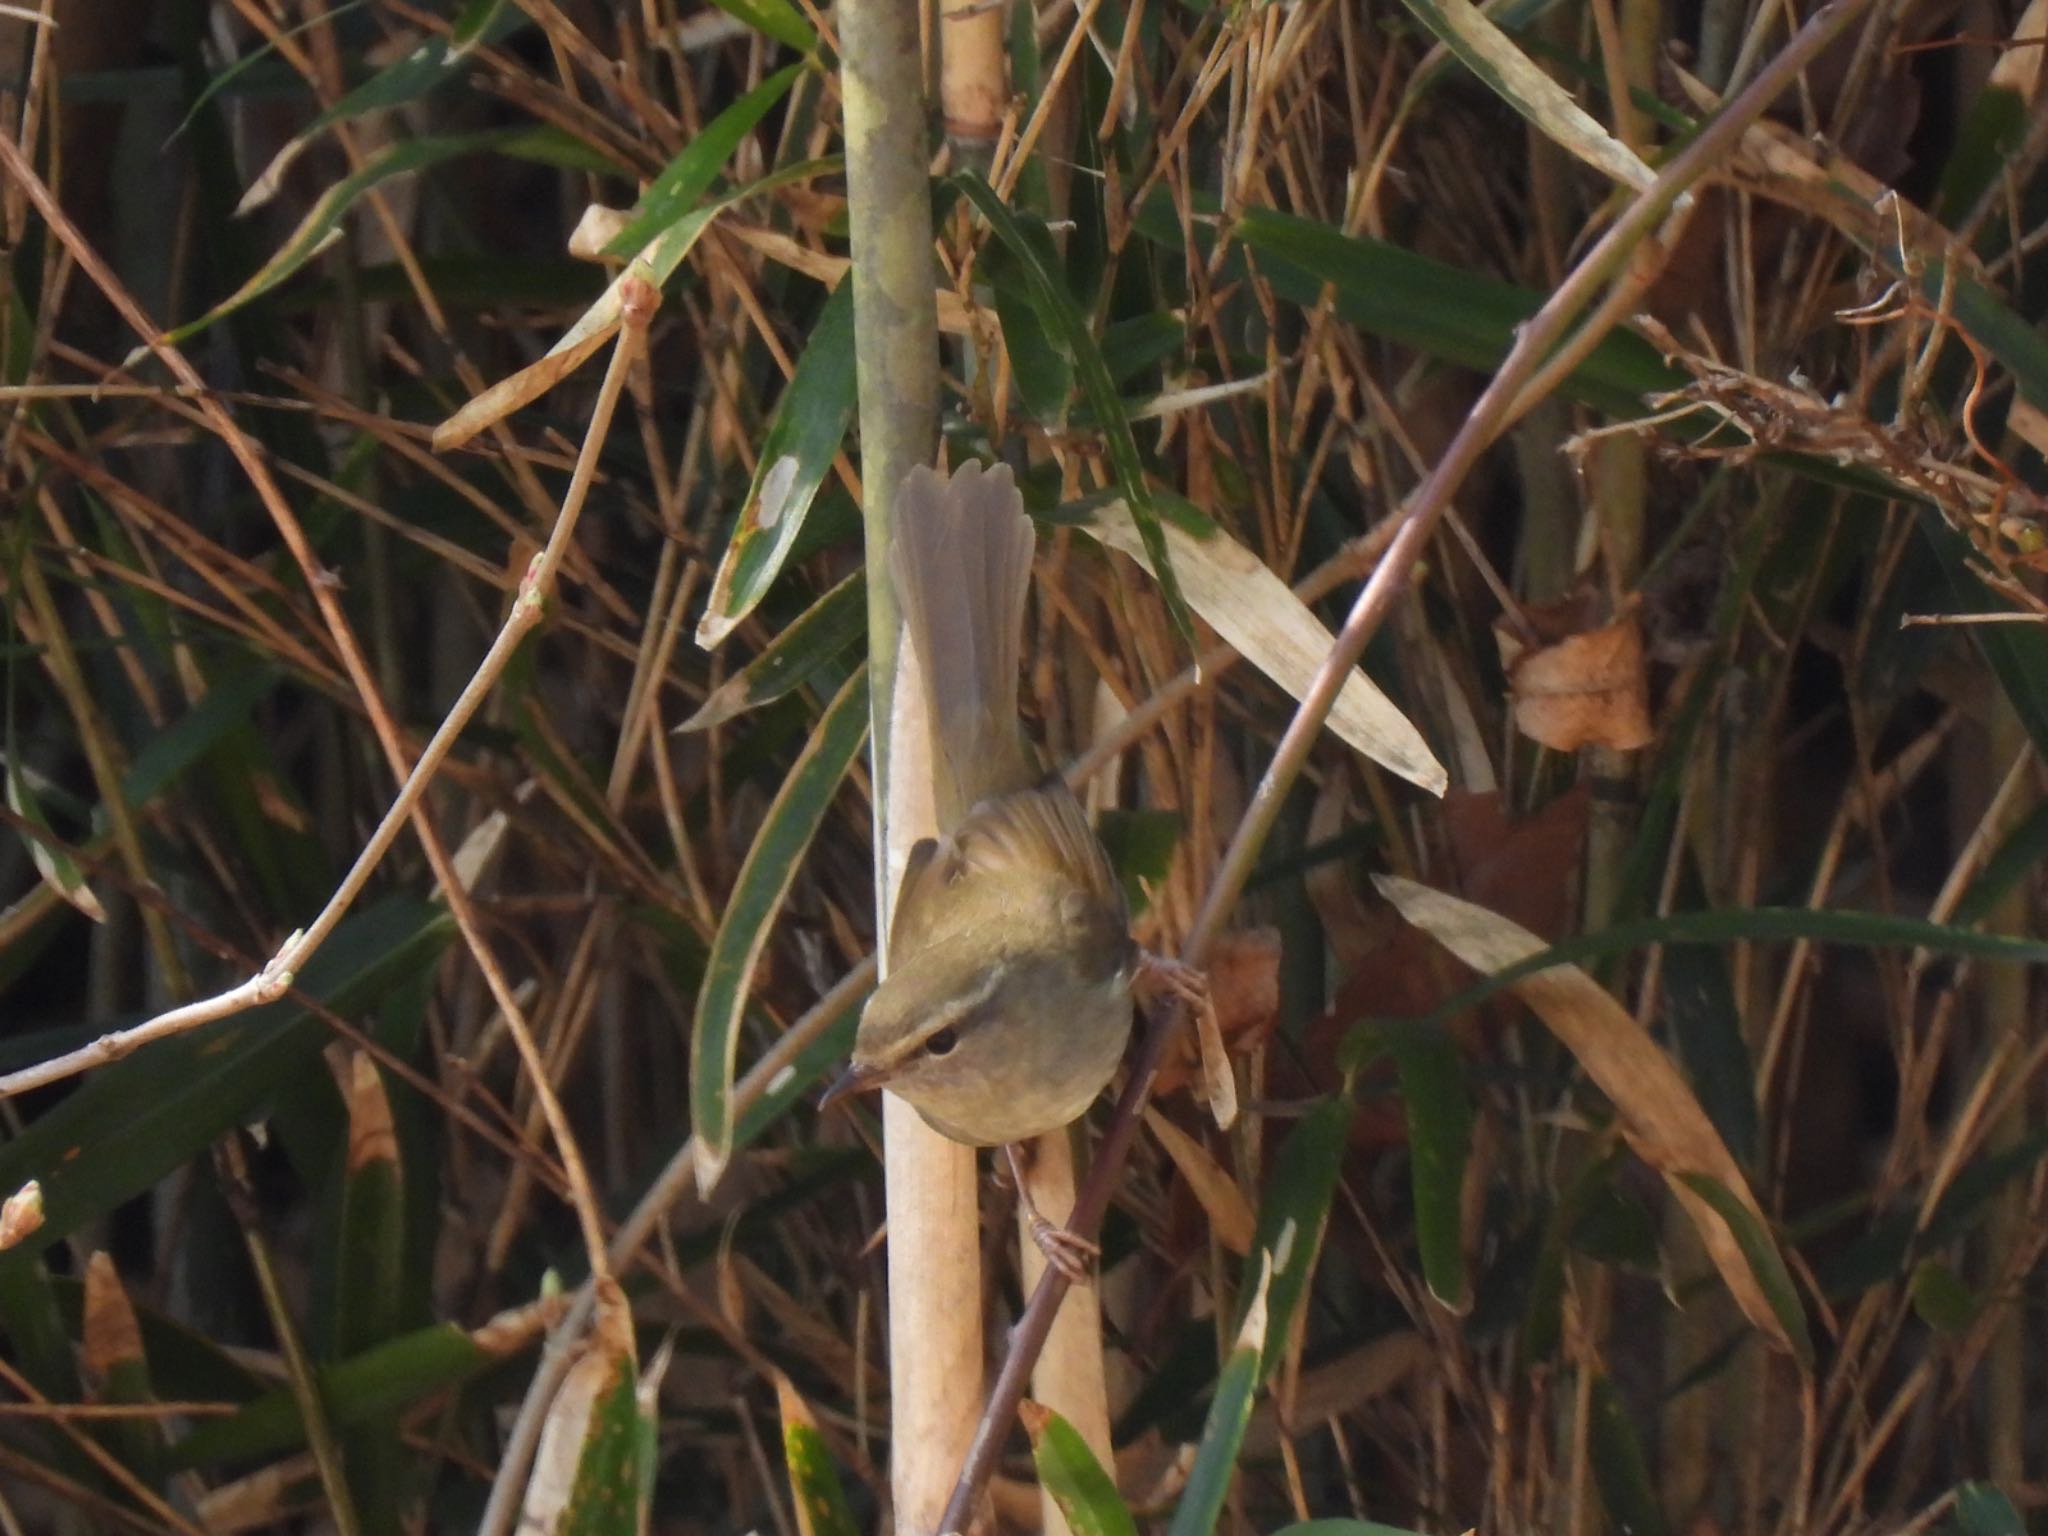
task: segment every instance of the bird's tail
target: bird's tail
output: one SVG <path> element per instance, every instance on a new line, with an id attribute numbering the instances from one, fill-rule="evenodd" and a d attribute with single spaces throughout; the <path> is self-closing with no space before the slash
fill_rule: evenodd
<path id="1" fill-rule="evenodd" d="M 914 647 L 930 700 L 934 785 L 939 827 L 951 831 L 981 797 L 1027 786 L 1034 776 L 1023 750 L 1017 705 L 1023 622 L 1034 547 L 1033 529 L 1008 466 L 986 469 L 970 460 L 947 480 L 923 465 L 913 469 L 900 486 L 891 538 L 890 565 L 908 641 Z"/>

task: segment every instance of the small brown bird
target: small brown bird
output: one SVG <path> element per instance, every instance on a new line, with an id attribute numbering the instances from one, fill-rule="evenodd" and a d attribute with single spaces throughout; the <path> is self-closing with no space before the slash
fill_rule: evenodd
<path id="1" fill-rule="evenodd" d="M 928 689 L 938 838 L 921 840 L 910 852 L 890 927 L 888 973 L 862 1013 L 850 1066 L 824 1098 L 885 1086 L 908 1101 L 940 1134 L 974 1146 L 1014 1146 L 1077 1120 L 1108 1083 L 1122 1057 L 1132 1024 L 1132 981 L 1140 959 L 1121 886 L 1081 806 L 1062 780 L 1036 771 L 1018 721 L 1018 673 L 1035 536 L 1009 469 L 969 463 L 947 480 L 920 466 L 901 485 L 890 563 L 907 633 Z M 1071 1270 L 1075 1240 L 1039 1218 L 1025 1200 L 1040 1247 Z"/>

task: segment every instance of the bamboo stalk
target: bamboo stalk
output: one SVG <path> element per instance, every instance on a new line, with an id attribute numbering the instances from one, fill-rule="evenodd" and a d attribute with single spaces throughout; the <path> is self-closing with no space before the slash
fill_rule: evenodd
<path id="1" fill-rule="evenodd" d="M 924 755 L 926 700 L 911 657 L 901 645 L 900 617 L 887 573 L 894 491 L 910 468 L 934 460 L 938 398 L 937 328 L 919 20 L 914 0 L 850 0 L 841 11 L 843 91 L 865 524 L 876 817 L 875 859 L 879 954 L 886 955 L 886 923 L 907 849 L 934 824 L 929 772 L 914 771 Z M 982 1383 L 981 1296 L 975 1154 L 928 1129 L 906 1103 L 884 1095 L 892 1429 L 891 1482 L 897 1531 L 923 1536 L 938 1529 L 952 1477 L 973 1433 Z"/>

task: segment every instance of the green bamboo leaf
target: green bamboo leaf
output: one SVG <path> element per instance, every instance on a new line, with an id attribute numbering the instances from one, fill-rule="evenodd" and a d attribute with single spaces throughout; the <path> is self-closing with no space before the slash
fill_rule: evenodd
<path id="1" fill-rule="evenodd" d="M 498 40 L 529 24 L 523 15 L 502 16 L 498 6 L 471 6 L 471 11 L 486 10 L 485 16 L 465 15 L 457 23 L 479 26 L 460 49 L 452 35 L 446 43 L 434 36 L 426 37 L 398 59 L 381 68 L 318 115 L 282 146 L 247 188 L 235 212 L 245 214 L 275 198 L 286 173 L 308 147 L 337 124 L 418 102 L 455 77 L 465 56 L 476 44 Z"/>
<path id="2" fill-rule="evenodd" d="M 83 1394 L 74 1342 L 62 1316 L 56 1286 L 40 1256 L 27 1254 L 25 1242 L 0 1257 L 0 1335 L 5 1337 L 14 1365 L 47 1400 L 66 1403 L 81 1401 Z M 99 1485 L 104 1475 L 75 1443 L 51 1426 L 31 1426 L 31 1436 L 50 1465 L 91 1485 Z M 10 1179 L 6 1186 L 9 1195 L 20 1186 L 20 1180 Z"/>
<path id="3" fill-rule="evenodd" d="M 1988 661 L 2006 697 L 2038 751 L 2048 752 L 2048 640 L 2035 624 L 1993 623 L 1969 626 L 1970 638 Z M 1936 554 L 1953 594 L 1950 611 L 1964 614 L 2006 611 L 2012 605 L 1990 591 L 1976 574 L 1978 558 L 1970 542 L 1934 510 L 1922 510 L 1917 529 Z M 2039 406 L 2048 401 L 2048 377 L 2044 377 L 2041 397 L 2032 397 Z"/>
<path id="4" fill-rule="evenodd" d="M 594 171 L 611 169 L 607 163 L 596 161 L 556 128 L 541 127 L 412 140 L 394 145 L 328 189 L 314 204 L 282 247 L 231 295 L 195 319 L 159 336 L 159 343 L 177 346 L 286 281 L 339 235 L 343 217 L 366 192 L 395 177 L 414 174 L 458 157 L 488 152 L 558 164 L 577 164 Z M 131 366 L 150 351 L 147 344 L 132 351 L 125 366 Z"/>
<path id="5" fill-rule="evenodd" d="M 825 303 L 763 440 L 753 484 L 718 569 L 697 634 L 699 645 L 713 649 L 761 601 L 781 570 L 845 438 L 855 405 L 854 339 L 852 285 L 843 281 Z"/>
<path id="6" fill-rule="evenodd" d="M 1073 360 L 1074 372 L 1100 431 L 1117 485 L 1133 517 L 1174 626 L 1190 650 L 1195 644 L 1192 618 L 1171 563 L 1159 511 L 1147 480 L 1126 409 L 1084 314 L 1042 258 L 1024 222 L 980 176 L 968 170 L 950 179 L 986 220 L 1024 277 L 1028 293 L 1051 342 Z"/>
<path id="7" fill-rule="evenodd" d="M 866 977 L 862 984 L 851 988 L 838 1012 L 773 1080 L 761 1097 L 742 1115 L 734 1132 L 733 1144 L 736 1149 L 751 1144 L 793 1107 L 807 1099 L 813 1087 L 844 1064 L 851 1051 L 858 1020 L 873 985 L 874 962 L 871 956 L 852 975 Z"/>
<path id="8" fill-rule="evenodd" d="M 497 42 L 530 23 L 522 13 L 505 14 L 504 0 L 474 0 L 456 20 L 446 41 L 433 35 L 344 94 L 295 137 L 294 144 L 303 144 L 335 124 L 421 100 L 457 75 L 456 67 L 477 45 Z"/>
<path id="9" fill-rule="evenodd" d="M 811 54 L 818 50 L 818 40 L 815 32 L 800 10 L 786 0 L 712 0 L 720 9 L 764 36 L 802 53 Z"/>
<path id="10" fill-rule="evenodd" d="M 981 256 L 980 278 L 992 295 L 1017 393 L 1030 416 L 1055 429 L 1066 426 L 1075 378 L 1073 350 L 1041 310 L 1027 275 L 1006 245 L 992 244 Z M 1019 232 L 1034 245 L 1037 261 L 1048 271 L 1057 266 L 1057 257 L 1043 222 L 1030 214 L 1017 214 Z"/>
<path id="11" fill-rule="evenodd" d="M 1021 1419 L 1031 1439 L 1034 1464 L 1041 1484 L 1052 1496 L 1073 1536 L 1136 1536 L 1136 1525 L 1114 1482 L 1078 1431 L 1061 1415 L 1029 1401 L 1020 1407 Z"/>
<path id="12" fill-rule="evenodd" d="M 1928 1258 L 1915 1266 L 1909 1282 L 1909 1292 L 1916 1315 L 1929 1326 L 1943 1333 L 1957 1336 L 1969 1328 L 1981 1311 L 1981 1302 L 1949 1265 L 1938 1259 Z"/>
<path id="13" fill-rule="evenodd" d="M 228 1348 L 191 1327 L 144 1307 L 137 1311 L 143 1350 L 156 1394 L 164 1399 L 242 1403 L 258 1397 L 269 1385 L 232 1354 Z M 63 1338 L 80 1337 L 84 1334 L 85 1288 L 83 1280 L 66 1277 L 52 1282 Z M 8 1315 L 0 1303 L 0 1316 Z"/>
<path id="14" fill-rule="evenodd" d="M 604 247 L 605 254 L 625 261 L 638 254 L 649 241 L 695 206 L 747 136 L 786 93 L 806 65 L 792 64 L 772 75 L 716 115 L 655 178 L 640 199 L 633 217 Z"/>
<path id="15" fill-rule="evenodd" d="M 1222 1369 L 1182 1496 L 1168 1527 L 1166 1536 L 1210 1536 L 1220 1515 L 1235 1473 L 1238 1453 L 1262 1375 L 1261 1356 L 1271 1355 L 1275 1341 L 1284 1339 L 1284 1325 L 1269 1314 L 1268 1293 L 1274 1256 L 1262 1246 L 1257 1252 L 1255 1276 L 1234 1345 Z"/>
<path id="16" fill-rule="evenodd" d="M 386 1341 L 357 1356 L 318 1369 L 318 1382 L 334 1428 L 341 1432 L 380 1422 L 394 1422 L 405 1409 L 467 1380 L 504 1358 L 455 1325 L 440 1324 Z M 201 1420 L 175 1447 L 170 1461 L 175 1469 L 200 1468 L 282 1455 L 304 1447 L 304 1430 L 299 1408 L 288 1387 L 276 1387 L 254 1398 L 233 1415 Z"/>
<path id="17" fill-rule="evenodd" d="M 722 195 L 685 214 L 651 240 L 540 359 L 483 391 L 437 427 L 431 440 L 435 451 L 445 452 L 464 445 L 484 429 L 541 396 L 595 354 L 621 323 L 625 285 L 642 281 L 658 289 L 675 274 L 708 226 L 727 209 L 776 189 L 837 171 L 842 163 L 837 156 L 783 166 L 748 185 Z"/>
<path id="18" fill-rule="evenodd" d="M 328 1359 L 351 1357 L 387 1339 L 393 1333 L 404 1265 L 402 1217 L 404 1211 L 400 1163 L 390 1103 L 372 1059 L 359 1052 L 352 1057 L 345 1106 L 348 1136 L 335 1243 L 336 1285 Z"/>
<path id="19" fill-rule="evenodd" d="M 4 766 L 4 796 L 6 804 L 24 827 L 20 834 L 40 879 L 65 901 L 95 922 L 105 922 L 105 909 L 61 841 L 53 833 L 36 792 L 34 776 L 22 770 L 19 754 L 10 743 Z"/>
<path id="20" fill-rule="evenodd" d="M 1957 1536 L 2027 1536 L 2027 1524 L 2008 1497 L 1994 1485 L 1974 1481 L 1957 1487 L 1952 1520 L 1946 1528 Z"/>
<path id="21" fill-rule="evenodd" d="M 785 696 L 817 678 L 827 668 L 840 663 L 865 633 L 865 575 L 856 570 L 828 591 L 783 630 L 758 655 L 714 690 L 694 714 L 676 728 L 679 733 L 707 730 Z"/>
<path id="22" fill-rule="evenodd" d="M 1740 1027 L 1739 1014 L 1724 952 L 1703 946 L 1681 945 L 1669 948 L 1664 955 L 1662 984 L 1665 1012 L 1677 1056 L 1708 1115 L 1737 1161 L 1746 1164 L 1755 1156 L 1761 1133 L 1751 1056 Z M 1687 906 L 1705 901 L 1705 891 L 1690 865 L 1683 872 L 1676 899 Z"/>
<path id="23" fill-rule="evenodd" d="M 521 1511 L 520 1528 L 551 1532 L 556 1536 L 638 1536 L 643 1527 L 643 1502 L 650 1453 L 635 1361 L 629 1348 L 605 1345 L 600 1331 L 571 1368 L 549 1410 Z"/>
<path id="24" fill-rule="evenodd" d="M 0 1260 L 0 1269 L 46 1247 L 147 1189 L 253 1114 L 276 1089 L 315 1060 L 333 1035 L 324 1019 L 286 998 L 163 1041 L 101 1070 L 0 1149 L 0 1188 L 12 1190 L 33 1176 L 43 1184 L 46 1224 Z M 454 929 L 444 913 L 413 898 L 391 898 L 347 920 L 307 965 L 296 986 L 329 1009 L 346 1015 L 373 1002 L 400 981 L 436 964 Z"/>
<path id="25" fill-rule="evenodd" d="M 210 79 L 194 97 L 188 110 L 168 137 L 167 141 L 174 141 L 188 130 L 194 119 L 207 103 L 253 68 L 274 57 L 280 44 L 317 28 L 329 26 L 366 4 L 368 0 L 346 0 L 339 4 L 287 29 L 246 53 Z"/>
<path id="26" fill-rule="evenodd" d="M 649 243 L 538 360 L 494 384 L 434 429 L 434 453 L 447 453 L 542 395 L 587 362 L 617 328 L 624 310 L 623 295 L 626 283 L 648 283 L 657 289 L 669 281 L 713 220 L 727 209 L 778 188 L 835 170 L 841 163 L 836 158 L 786 166 L 687 212 Z"/>
<path id="27" fill-rule="evenodd" d="M 1120 387 L 1129 384 L 1133 378 L 1178 353 L 1186 343 L 1186 323 L 1179 315 L 1154 311 L 1113 323 L 1106 328 L 1101 341 L 1103 358 L 1112 378 Z"/>
<path id="28" fill-rule="evenodd" d="M 1261 1305 L 1271 1313 L 1259 1378 L 1267 1379 L 1282 1361 L 1296 1315 L 1305 1300 L 1321 1246 L 1337 1179 L 1347 1147 L 1353 1107 L 1348 1094 L 1320 1102 L 1299 1120 L 1273 1160 L 1261 1206 L 1254 1251 L 1269 1271 L 1270 1295 L 1261 1281 Z"/>
<path id="29" fill-rule="evenodd" d="M 451 25 L 447 43 L 447 59 L 451 63 L 465 56 L 479 46 L 493 39 L 497 24 L 506 4 L 506 0 L 469 0 Z"/>
<path id="30" fill-rule="evenodd" d="M 394 1336 L 405 1292 L 405 1202 L 392 1107 L 372 1058 L 360 1051 L 352 1056 L 346 1093 L 347 1140 L 332 1265 L 333 1302 L 327 1359 L 343 1359 L 362 1353 Z M 398 1531 L 404 1492 L 404 1454 L 397 1415 L 383 1415 L 340 1430 L 345 1475 L 359 1519 L 368 1531 Z"/>
<path id="31" fill-rule="evenodd" d="M 1604 1191 L 1611 1191 L 1613 1178 L 1623 1155 L 1618 1149 L 1582 1165 L 1554 1202 L 1528 1265 L 1527 1300 L 1522 1310 L 1516 1357 L 1524 1369 L 1537 1362 L 1550 1360 L 1558 1349 L 1562 1331 L 1562 1309 L 1567 1251 L 1575 1243 L 1587 1212 Z"/>
<path id="32" fill-rule="evenodd" d="M 1396 1064 L 1407 1118 L 1417 1240 L 1425 1281 L 1439 1302 L 1460 1314 L 1470 1306 L 1462 1231 L 1462 1203 L 1465 1169 L 1470 1150 L 1473 1116 L 1464 1086 L 1462 1061 L 1452 1035 L 1440 1029 L 1394 1028 L 1386 1032 L 1387 1047 Z"/>
<path id="33" fill-rule="evenodd" d="M 994 305 L 1003 336 L 1017 393 L 1029 417 L 1056 431 L 1068 425 L 1070 399 L 1074 384 L 1073 357 L 1053 342 L 1024 289 L 999 280 L 994 283 Z"/>
<path id="34" fill-rule="evenodd" d="M 1791 1345 L 1794 1356 L 1804 1370 L 1812 1369 L 1813 1349 L 1799 1295 L 1774 1239 L 1748 1203 L 1738 1198 L 1725 1184 L 1705 1173 L 1684 1170 L 1677 1177 L 1712 1208 L 1730 1228 L 1758 1284 Z"/>
<path id="35" fill-rule="evenodd" d="M 1490 372 L 1505 358 L 1516 328 L 1536 312 L 1542 295 L 1365 237 L 1351 236 L 1313 220 L 1256 208 L 1244 210 L 1233 233 L 1259 258 L 1259 271 L 1280 295 L 1308 308 L 1321 304 L 1327 283 L 1338 317 L 1365 330 L 1449 362 Z M 1563 382 L 1562 391 L 1612 416 L 1642 415 L 1646 396 L 1685 385 L 1688 376 L 1663 361 L 1654 348 L 1631 332 L 1609 335 Z"/>
<path id="36" fill-rule="evenodd" d="M 690 1089 L 699 1185 L 708 1190 L 720 1175 L 734 1147 L 731 1097 L 741 1024 L 755 966 L 799 864 L 869 729 L 866 668 L 856 668 L 828 707 L 769 808 L 733 886 L 713 942 L 695 1012 Z"/>
<path id="37" fill-rule="evenodd" d="M 2048 1154 L 2048 1125 L 2040 1125 L 2007 1149 L 1975 1158 L 1952 1180 L 1922 1227 L 1917 1199 L 1878 1223 L 1847 1248 L 1814 1266 L 1816 1283 L 1829 1298 L 1852 1295 L 1902 1273 L 1916 1253 L 1937 1250 L 1968 1235 L 1988 1215 L 1992 1198 L 2017 1178 L 2028 1175 Z"/>
<path id="38" fill-rule="evenodd" d="M 109 1253 L 98 1251 L 88 1261 L 84 1283 L 85 1302 L 79 1350 L 89 1376 L 99 1382 L 93 1401 L 142 1409 L 157 1401 L 138 1318 Z M 124 1465 L 151 1487 L 160 1483 L 165 1449 L 162 1418 L 142 1414 L 116 1419 L 104 1427 L 99 1437 Z"/>
<path id="39" fill-rule="evenodd" d="M 783 1442 L 799 1536 L 860 1536 L 861 1525 L 855 1520 L 827 1445 L 809 1408 L 788 1378 L 778 1372 L 775 1377 L 783 1435 Z"/>
<path id="40" fill-rule="evenodd" d="M 1607 1376 L 1597 1374 L 1592 1383 L 1587 1452 L 1612 1528 L 1633 1536 L 1665 1536 L 1667 1526 L 1631 1416 Z"/>
<path id="41" fill-rule="evenodd" d="M 1143 913 L 1149 905 L 1150 893 L 1165 879 L 1182 832 L 1183 818 L 1179 812 L 1160 809 L 1109 810 L 1102 812 L 1097 821 L 1097 836 L 1109 855 L 1134 917 Z"/>

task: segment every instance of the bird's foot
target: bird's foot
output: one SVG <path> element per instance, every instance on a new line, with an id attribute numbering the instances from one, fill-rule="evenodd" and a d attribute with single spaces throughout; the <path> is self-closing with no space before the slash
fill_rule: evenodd
<path id="1" fill-rule="evenodd" d="M 1014 1143 L 1005 1145 L 1005 1160 L 1031 1239 L 1049 1264 L 1072 1285 L 1089 1284 L 1101 1252 L 1099 1245 L 1067 1227 L 1052 1221 L 1041 1212 L 1030 1194 L 1027 1175 L 1030 1161 L 1030 1148 Z"/>
<path id="2" fill-rule="evenodd" d="M 1090 1283 L 1101 1252 L 1099 1245 L 1066 1227 L 1056 1225 L 1027 1205 L 1026 1215 L 1032 1240 L 1048 1263 L 1063 1275 L 1070 1285 L 1086 1285 Z"/>
<path id="3" fill-rule="evenodd" d="M 1195 1026 L 1204 1095 L 1219 1128 L 1228 1129 L 1238 1115 L 1237 1086 L 1206 973 L 1177 959 L 1147 951 L 1141 951 L 1138 976 L 1180 1000 L 1188 1007 Z"/>

